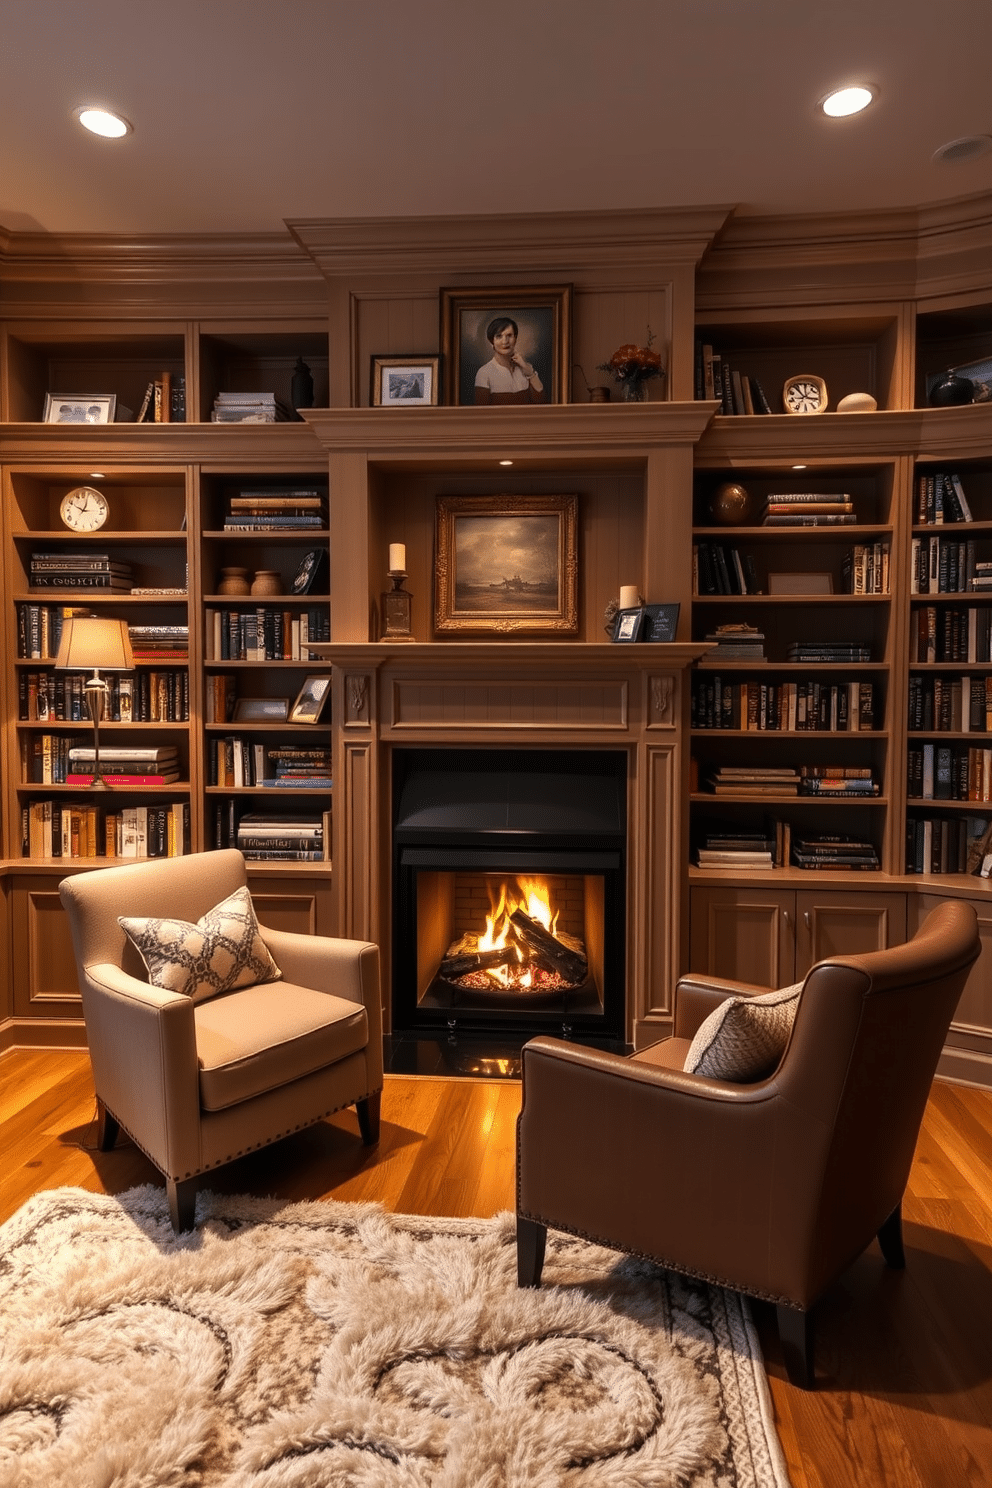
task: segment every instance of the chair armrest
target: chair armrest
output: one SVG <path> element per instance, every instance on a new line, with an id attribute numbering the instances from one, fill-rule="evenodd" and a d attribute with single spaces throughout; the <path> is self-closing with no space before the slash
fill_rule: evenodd
<path id="1" fill-rule="evenodd" d="M 673 1034 L 677 1037 L 691 1039 L 707 1016 L 730 996 L 755 995 L 769 991 L 767 987 L 716 977 L 688 973 L 679 979 L 675 993 L 675 1012 Z"/>
<path id="2" fill-rule="evenodd" d="M 343 999 L 364 1005 L 368 1020 L 370 1046 L 381 1047 L 383 1017 L 379 949 L 375 944 L 347 938 L 317 936 L 277 930 L 260 925 L 263 939 L 285 978 L 304 986 L 331 993 Z"/>

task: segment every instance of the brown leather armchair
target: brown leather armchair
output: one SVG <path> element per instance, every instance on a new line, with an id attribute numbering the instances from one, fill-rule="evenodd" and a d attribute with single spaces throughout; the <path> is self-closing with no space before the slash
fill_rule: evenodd
<path id="1" fill-rule="evenodd" d="M 59 892 L 69 917 L 98 1102 L 100 1150 L 110 1149 L 122 1127 L 165 1176 L 173 1225 L 177 1233 L 193 1227 L 197 1181 L 205 1173 L 354 1103 L 365 1144 L 377 1143 L 383 1072 L 379 954 L 374 944 L 259 928 L 282 977 L 194 1002 L 191 997 L 150 984 L 145 962 L 118 922 L 118 916 L 166 916 L 194 923 L 246 883 L 245 863 L 240 851 L 225 850 L 105 868 L 68 877 Z"/>
<path id="2" fill-rule="evenodd" d="M 753 1084 L 739 1084 L 682 1072 L 686 1052 L 703 1019 L 729 994 L 767 991 L 722 980 L 685 975 L 677 986 L 674 1036 L 627 1058 L 541 1037 L 523 1049 L 523 1103 L 517 1133 L 517 1244 L 519 1285 L 539 1285 L 548 1227 L 564 1230 L 775 1304 L 789 1377 L 809 1389 L 813 1384 L 812 1309 L 835 1278 L 877 1237 L 888 1265 L 902 1267 L 901 1204 L 932 1079 L 952 1015 L 980 947 L 975 911 L 962 901 L 946 901 L 932 911 L 912 941 L 884 951 L 822 960 L 805 977 L 785 1051 L 776 1069 Z"/>

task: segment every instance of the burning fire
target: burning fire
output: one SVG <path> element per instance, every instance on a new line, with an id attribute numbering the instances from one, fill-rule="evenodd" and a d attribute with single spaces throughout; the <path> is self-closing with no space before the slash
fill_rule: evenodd
<path id="1" fill-rule="evenodd" d="M 494 901 L 490 890 L 491 913 L 486 916 L 486 931 L 478 937 L 477 951 L 507 950 L 508 956 L 504 963 L 488 968 L 488 974 L 499 986 L 529 988 L 534 985 L 534 968 L 526 962 L 526 951 L 510 917 L 516 909 L 522 910 L 550 934 L 555 935 L 559 912 L 552 913 L 549 887 L 543 879 L 517 878 L 517 895 L 512 892 L 505 881 L 501 883 L 498 898 Z"/>
<path id="2" fill-rule="evenodd" d="M 498 989 L 510 991 L 551 990 L 581 983 L 586 972 L 585 950 L 580 941 L 557 930 L 560 911 L 552 909 L 550 885 L 542 878 L 517 877 L 513 888 L 504 879 L 497 890 L 490 886 L 490 913 L 485 916 L 486 926 L 484 933 L 468 932 L 450 946 L 442 966 L 442 975 L 473 990 Z"/>

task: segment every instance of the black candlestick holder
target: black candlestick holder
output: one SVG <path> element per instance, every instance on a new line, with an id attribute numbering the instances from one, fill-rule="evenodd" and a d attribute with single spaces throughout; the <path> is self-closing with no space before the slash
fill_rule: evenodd
<path id="1" fill-rule="evenodd" d="M 406 570 L 388 570 L 388 576 L 392 582 L 392 590 L 381 595 L 383 623 L 382 641 L 412 642 L 414 638 L 411 632 L 411 594 L 403 588 L 403 583 L 407 576 Z"/>

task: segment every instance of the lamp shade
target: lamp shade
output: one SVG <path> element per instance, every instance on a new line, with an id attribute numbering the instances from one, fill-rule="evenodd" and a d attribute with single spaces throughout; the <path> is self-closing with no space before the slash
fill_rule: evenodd
<path id="1" fill-rule="evenodd" d="M 134 663 L 127 622 L 121 620 L 98 617 L 81 617 L 64 619 L 55 667 L 78 670 L 90 669 L 127 671 L 133 669 Z"/>

